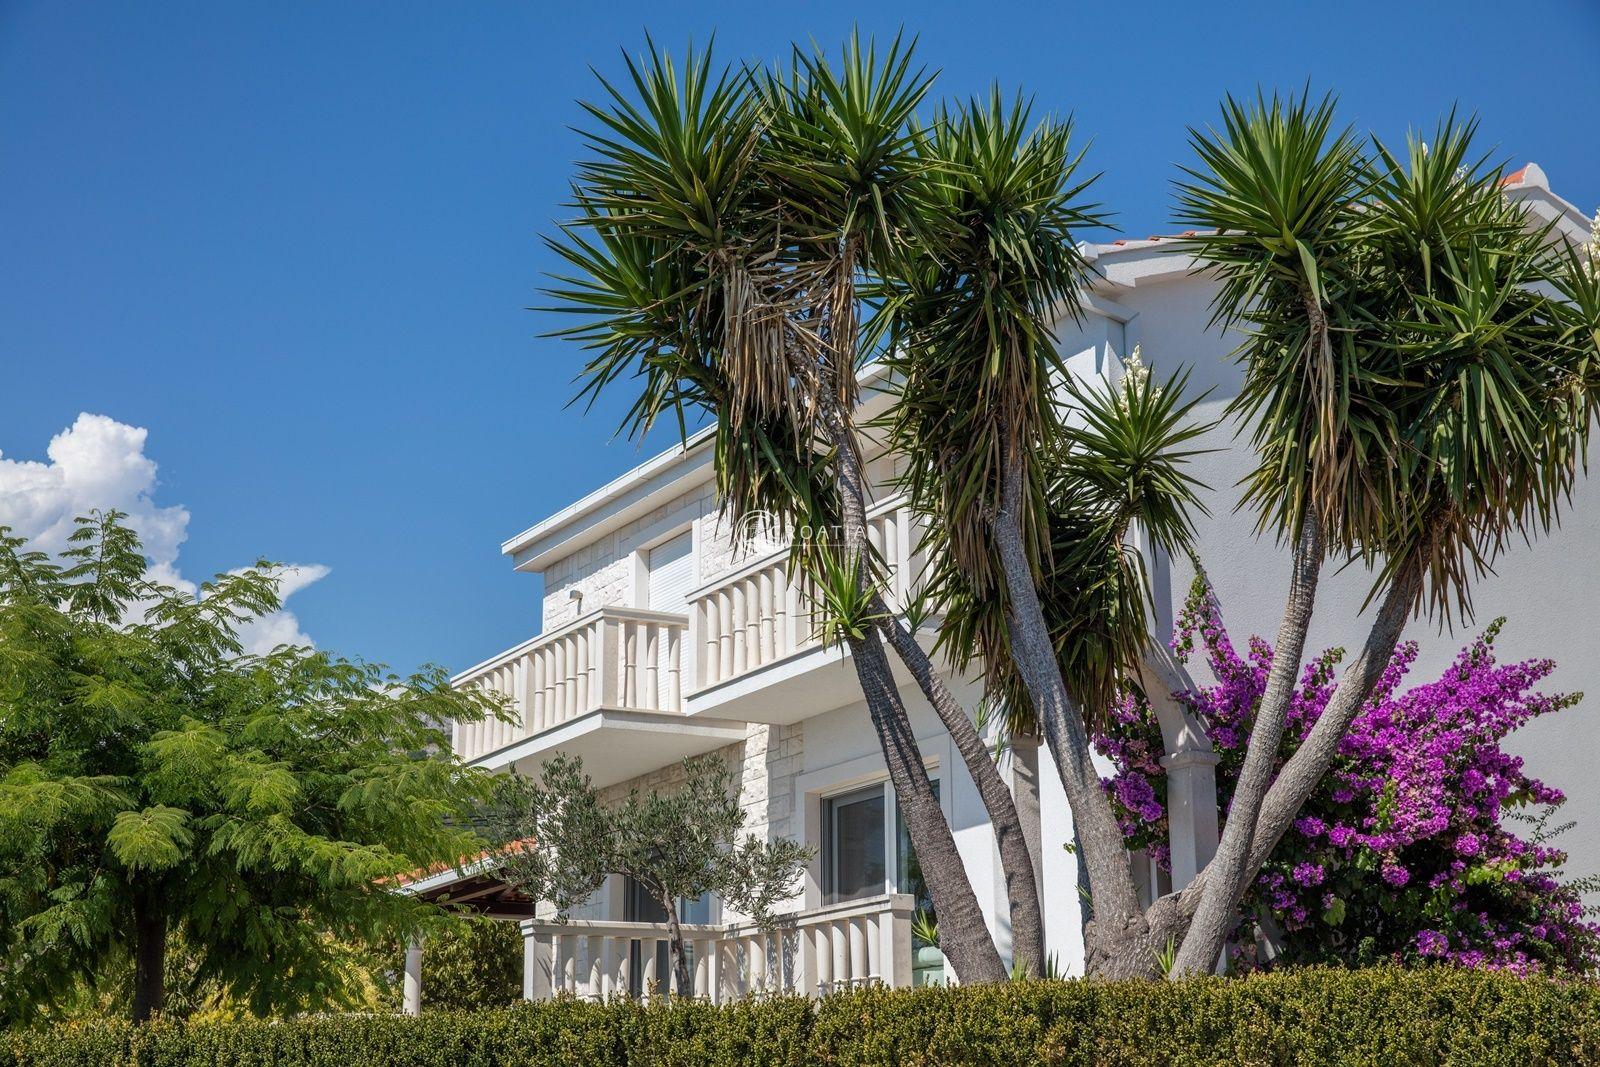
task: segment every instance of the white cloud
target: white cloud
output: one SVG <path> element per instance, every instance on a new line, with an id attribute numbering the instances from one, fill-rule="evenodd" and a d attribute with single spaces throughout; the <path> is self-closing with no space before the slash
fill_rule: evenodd
<path id="1" fill-rule="evenodd" d="M 48 462 L 7 459 L 0 453 L 0 525 L 8 526 L 43 550 L 57 554 L 65 548 L 76 517 L 97 508 L 126 511 L 129 524 L 140 534 L 154 579 L 194 594 L 199 586 L 181 574 L 178 557 L 191 515 L 182 505 L 159 505 L 153 498 L 158 485 L 156 462 L 144 452 L 149 431 L 101 415 L 81 413 L 73 424 L 52 438 L 46 450 Z M 266 652 L 280 643 L 311 644 L 292 611 L 283 609 L 250 624 L 240 635 L 249 652 Z M 327 566 L 306 564 L 285 566 L 279 593 L 284 599 L 329 574 Z"/>

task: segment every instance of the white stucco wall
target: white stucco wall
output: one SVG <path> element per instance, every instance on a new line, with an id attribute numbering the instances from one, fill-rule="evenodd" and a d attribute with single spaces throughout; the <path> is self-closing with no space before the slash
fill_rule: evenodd
<path id="1" fill-rule="evenodd" d="M 1569 874 L 1600 874 L 1600 790 L 1593 785 L 1592 768 L 1600 747 L 1600 632 L 1592 621 L 1600 602 L 1600 445 L 1591 449 L 1592 476 L 1577 487 L 1560 529 L 1530 546 L 1515 542 L 1474 590 L 1476 621 L 1449 634 L 1426 620 L 1413 621 L 1406 636 L 1419 642 L 1421 653 L 1409 679 L 1414 683 L 1433 681 L 1481 626 L 1502 614 L 1509 619 L 1496 648 L 1503 660 L 1552 657 L 1559 667 L 1545 685 L 1548 692 L 1589 691 L 1590 700 L 1533 723 L 1513 736 L 1507 748 L 1525 757 L 1529 771 L 1569 795 L 1561 818 L 1578 824 L 1556 842 L 1570 852 Z M 1200 521 L 1199 552 L 1222 603 L 1225 618 L 1237 644 L 1252 633 L 1274 639 L 1287 588 L 1288 554 L 1269 537 L 1255 534 L 1255 513 L 1237 511 L 1238 483 L 1252 465 L 1248 440 L 1236 440 L 1234 424 L 1219 427 L 1197 446 L 1219 450 L 1196 459 L 1191 469 L 1211 488 L 1204 498 L 1212 514 Z M 1133 323 L 1145 362 L 1162 374 L 1183 363 L 1193 367 L 1192 388 L 1214 390 L 1196 415 L 1216 419 L 1238 388 L 1241 373 L 1230 357 L 1232 342 L 1207 326 L 1213 282 L 1181 275 L 1118 292 L 1116 302 L 1138 314 Z M 1371 620 L 1359 610 L 1371 584 L 1371 575 L 1356 566 L 1342 571 L 1330 560 L 1320 586 L 1307 653 L 1333 646 L 1357 647 Z M 1187 559 L 1166 566 L 1157 593 L 1164 594 L 1160 633 L 1170 634 L 1174 607 L 1180 607 L 1193 575 Z M 1062 340 L 1066 351 L 1078 351 L 1079 340 L 1071 333 Z M 1158 252 L 1126 257 L 1155 263 Z"/>

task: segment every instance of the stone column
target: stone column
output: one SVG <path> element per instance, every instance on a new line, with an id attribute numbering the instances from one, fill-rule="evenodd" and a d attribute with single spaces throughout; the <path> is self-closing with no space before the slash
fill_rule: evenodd
<path id="1" fill-rule="evenodd" d="M 1142 683 L 1159 722 L 1166 754 L 1161 761 L 1168 774 L 1168 807 L 1172 886 L 1176 891 L 1190 884 L 1215 853 L 1219 838 L 1215 770 L 1219 759 L 1200 723 L 1189 715 L 1172 693 L 1196 688 L 1183 667 L 1164 646 L 1148 649 L 1142 667 Z"/>
<path id="2" fill-rule="evenodd" d="M 1215 769 L 1219 757 L 1212 749 L 1186 746 L 1164 756 L 1160 763 L 1167 771 L 1169 832 L 1172 884 L 1174 891 L 1189 885 L 1215 854 L 1219 838 Z"/>
<path id="3" fill-rule="evenodd" d="M 535 921 L 522 919 L 519 924 L 524 943 L 523 964 L 523 999 L 529 1001 L 543 1001 L 553 999 L 553 939 L 547 934 L 538 934 L 535 929 Z"/>
<path id="4" fill-rule="evenodd" d="M 404 979 L 403 1013 L 410 1016 L 417 1016 L 421 1014 L 422 995 L 422 942 L 419 937 L 407 945 L 405 956 Z"/>

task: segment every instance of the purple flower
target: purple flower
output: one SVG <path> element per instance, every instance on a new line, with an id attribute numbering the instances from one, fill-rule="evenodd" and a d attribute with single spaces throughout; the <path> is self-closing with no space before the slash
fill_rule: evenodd
<path id="1" fill-rule="evenodd" d="M 1449 946 L 1448 937 L 1440 931 L 1425 929 L 1417 933 L 1415 940 L 1419 953 L 1425 956 L 1441 957 L 1445 955 Z"/>
<path id="2" fill-rule="evenodd" d="M 1299 832 L 1308 837 L 1318 837 L 1326 831 L 1326 824 L 1318 817 L 1314 815 L 1308 815 L 1295 820 L 1293 825 Z"/>
<path id="3" fill-rule="evenodd" d="M 1565 797 L 1527 774 L 1521 760 L 1500 748 L 1507 735 L 1536 717 L 1572 706 L 1576 698 L 1544 695 L 1535 689 L 1556 667 L 1546 659 L 1501 665 L 1493 655 L 1498 622 L 1466 647 L 1438 680 L 1404 687 L 1419 653 L 1415 642 L 1400 646 L 1339 744 L 1334 762 L 1251 887 L 1245 910 L 1264 909 L 1274 915 L 1301 960 L 1347 960 L 1352 943 L 1376 938 L 1380 955 L 1401 959 L 1410 952 L 1457 966 L 1502 969 L 1518 975 L 1553 970 L 1579 974 L 1600 967 L 1600 924 L 1585 919 L 1579 894 L 1558 876 L 1564 850 L 1521 839 L 1501 821 L 1513 805 L 1560 806 Z M 1208 586 L 1199 585 L 1181 612 L 1172 645 L 1183 658 L 1202 657 L 1214 683 L 1174 694 L 1187 713 L 1203 724 L 1220 759 L 1216 772 L 1219 808 L 1226 813 L 1273 661 L 1273 648 L 1258 637 L 1236 647 L 1223 624 L 1220 606 Z M 1112 705 L 1107 734 L 1094 742 L 1116 770 L 1105 782 L 1130 845 L 1164 861 L 1167 829 L 1163 742 L 1156 717 L 1144 697 L 1130 693 Z M 1309 659 L 1290 699 L 1281 763 L 1310 732 L 1328 704 L 1339 676 L 1339 653 Z M 1494 885 L 1468 880 L 1472 869 L 1505 872 Z M 1432 925 L 1424 930 L 1417 910 L 1426 893 Z"/>
<path id="4" fill-rule="evenodd" d="M 1320 866 L 1314 863 L 1304 862 L 1296 865 L 1292 873 L 1294 881 L 1301 886 L 1310 887 L 1321 885 L 1325 878 L 1325 870 Z"/>

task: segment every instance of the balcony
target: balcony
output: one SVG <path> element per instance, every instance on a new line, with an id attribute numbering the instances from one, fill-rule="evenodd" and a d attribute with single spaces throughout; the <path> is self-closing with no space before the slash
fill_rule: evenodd
<path id="1" fill-rule="evenodd" d="M 493 769 L 517 764 L 529 771 L 558 751 L 585 758 L 585 767 L 598 786 L 611 784 L 672 762 L 744 739 L 743 724 L 705 718 L 685 719 L 681 663 L 687 621 L 683 615 L 607 606 L 513 648 L 452 678 L 454 686 L 477 686 L 505 697 L 513 711 L 513 721 L 456 722 L 451 747 L 465 762 Z"/>
<path id="2" fill-rule="evenodd" d="M 859 698 L 859 685 L 842 649 L 824 649 L 818 639 L 812 587 L 804 578 L 789 580 L 786 551 L 776 551 L 753 561 L 689 594 L 689 636 L 694 684 L 685 708 L 695 716 L 712 713 L 751 722 L 790 723 Z M 903 611 L 917 594 L 924 562 L 918 519 L 900 496 L 880 503 L 868 511 L 868 538 L 888 568 L 887 599 L 890 610 Z"/>
<path id="3" fill-rule="evenodd" d="M 693 956 L 693 995 L 718 1004 L 753 995 L 780 993 L 820 995 L 873 983 L 902 988 L 913 984 L 911 924 L 915 899 L 908 895 L 887 895 L 825 907 L 783 918 L 774 929 L 764 930 L 751 924 L 684 925 L 681 930 Z M 670 975 L 660 971 L 660 947 L 667 943 L 666 924 L 575 920 L 564 923 L 526 921 L 521 924 L 525 942 L 524 996 L 533 1001 L 568 996 L 599 1000 L 614 996 L 657 997 L 670 985 Z"/>
<path id="4" fill-rule="evenodd" d="M 818 640 L 811 587 L 805 579 L 789 580 L 786 552 L 776 550 L 690 593 L 688 615 L 605 606 L 456 675 L 452 684 L 481 687 L 505 697 L 515 714 L 512 722 L 456 723 L 452 748 L 465 762 L 493 769 L 515 765 L 529 771 L 559 750 L 580 757 L 597 785 L 607 785 L 743 739 L 745 722 L 791 723 L 860 698 L 859 686 L 842 649 L 824 649 Z M 867 513 L 870 542 L 888 567 L 890 609 L 901 610 L 914 598 L 923 562 L 917 521 L 901 497 L 877 505 Z"/>

